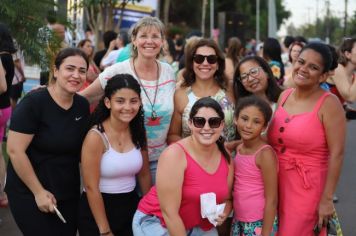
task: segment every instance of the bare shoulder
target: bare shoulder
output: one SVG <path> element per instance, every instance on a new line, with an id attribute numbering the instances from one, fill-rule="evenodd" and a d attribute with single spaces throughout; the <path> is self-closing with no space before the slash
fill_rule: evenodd
<path id="1" fill-rule="evenodd" d="M 175 106 L 177 107 L 178 111 L 183 112 L 184 107 L 188 104 L 187 89 L 186 87 L 180 87 L 175 90 L 174 98 Z"/>
<path id="2" fill-rule="evenodd" d="M 341 103 L 339 99 L 333 94 L 329 94 L 325 99 L 320 109 L 320 110 L 322 114 L 327 113 L 329 113 L 333 111 L 336 112 L 342 112 L 342 115 L 344 115 L 344 111 Z"/>

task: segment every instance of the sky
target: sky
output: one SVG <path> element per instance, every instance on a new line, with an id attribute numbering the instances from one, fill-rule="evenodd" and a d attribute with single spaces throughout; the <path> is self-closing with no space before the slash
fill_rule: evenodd
<path id="1" fill-rule="evenodd" d="M 292 22 L 297 27 L 298 27 L 304 24 L 309 23 L 315 22 L 317 14 L 320 18 L 326 15 L 326 0 L 283 0 L 285 8 L 291 12 L 292 14 L 288 21 L 287 20 L 287 25 Z M 343 0 L 330 0 L 330 10 L 333 15 L 340 16 L 344 17 L 345 1 Z M 348 0 L 348 17 L 352 15 L 355 10 L 356 12 L 356 0 Z M 278 34 L 282 36 L 286 34 L 285 26 L 282 26 Z"/>

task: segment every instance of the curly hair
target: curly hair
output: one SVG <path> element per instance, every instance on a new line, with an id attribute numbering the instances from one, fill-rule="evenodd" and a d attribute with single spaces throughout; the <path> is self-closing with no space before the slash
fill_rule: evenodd
<path id="1" fill-rule="evenodd" d="M 89 127 L 97 126 L 97 127 L 101 133 L 105 131 L 102 123 L 110 117 L 111 110 L 106 107 L 104 102 L 105 98 L 109 99 L 119 90 L 125 88 L 130 89 L 137 93 L 140 98 L 141 90 L 139 83 L 135 80 L 133 76 L 129 74 L 117 74 L 109 80 L 105 88 L 103 96 L 93 113 L 91 114 Z M 131 120 L 129 125 L 130 129 L 131 137 L 132 141 L 137 148 L 146 148 L 147 145 L 146 134 L 144 123 L 144 113 L 142 105 L 141 105 L 138 112 L 135 117 Z"/>
<path id="2" fill-rule="evenodd" d="M 185 69 L 183 73 L 184 80 L 182 86 L 184 87 L 188 87 L 194 84 L 195 80 L 196 80 L 194 71 L 193 66 L 193 58 L 195 55 L 198 48 L 206 46 L 214 49 L 216 54 L 218 58 L 217 62 L 218 64 L 218 68 L 214 75 L 214 78 L 220 87 L 224 89 L 226 88 L 226 79 L 224 74 L 225 66 L 225 59 L 223 53 L 219 48 L 215 41 L 211 39 L 207 39 L 203 38 L 198 41 L 198 42 L 194 44 L 190 51 L 186 56 L 185 61 Z"/>

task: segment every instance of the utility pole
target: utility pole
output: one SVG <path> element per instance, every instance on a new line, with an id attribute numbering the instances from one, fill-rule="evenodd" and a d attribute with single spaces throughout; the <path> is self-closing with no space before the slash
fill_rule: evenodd
<path id="1" fill-rule="evenodd" d="M 325 41 L 328 45 L 330 42 L 330 1 L 328 0 L 326 0 L 326 36 Z"/>
<path id="2" fill-rule="evenodd" d="M 210 37 L 213 38 L 214 21 L 214 0 L 210 0 Z"/>
<path id="3" fill-rule="evenodd" d="M 201 29 L 203 37 L 205 36 L 205 26 L 206 10 L 207 0 L 202 0 L 202 14 Z"/>
<path id="4" fill-rule="evenodd" d="M 260 0 L 256 0 L 256 39 L 257 45 L 260 41 Z"/>
<path id="5" fill-rule="evenodd" d="M 345 4 L 344 19 L 344 33 L 343 31 L 344 38 L 347 34 L 347 21 L 348 15 L 347 10 L 348 0 L 345 0 Z"/>

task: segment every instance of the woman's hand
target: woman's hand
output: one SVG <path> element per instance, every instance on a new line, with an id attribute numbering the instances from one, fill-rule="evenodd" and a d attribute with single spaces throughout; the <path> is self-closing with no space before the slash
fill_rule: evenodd
<path id="1" fill-rule="evenodd" d="M 328 199 L 326 199 L 323 197 L 320 202 L 318 212 L 319 219 L 318 220 L 318 226 L 321 230 L 322 227 L 327 225 L 328 221 L 332 216 L 334 214 L 335 210 L 332 198 Z"/>
<path id="2" fill-rule="evenodd" d="M 229 216 L 225 213 L 223 213 L 219 215 L 215 220 L 217 222 L 217 226 L 219 226 L 223 224 L 227 218 Z"/>
<path id="3" fill-rule="evenodd" d="M 58 204 L 57 203 L 55 198 L 53 194 L 48 191 L 44 189 L 43 190 L 35 194 L 35 200 L 38 207 L 40 211 L 48 213 L 49 212 L 54 212 L 53 204 L 54 205 Z"/>

